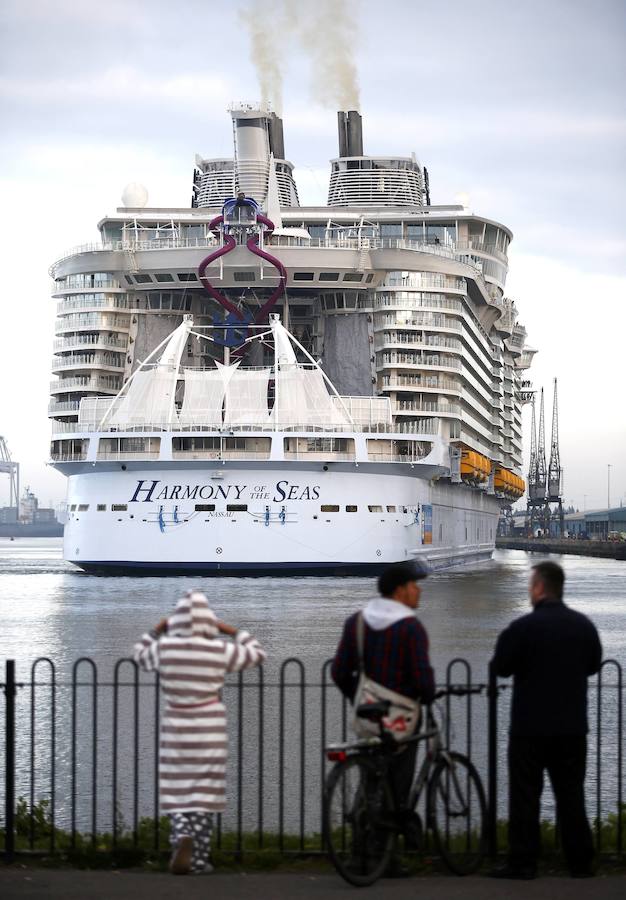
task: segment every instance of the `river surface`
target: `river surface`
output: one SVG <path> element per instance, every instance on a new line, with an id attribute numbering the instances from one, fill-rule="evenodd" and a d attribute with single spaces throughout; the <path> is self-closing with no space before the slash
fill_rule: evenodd
<path id="1" fill-rule="evenodd" d="M 61 539 L 0 539 L 0 570 L 1 658 L 16 659 L 18 679 L 28 680 L 31 663 L 40 656 L 54 661 L 58 682 L 68 683 L 75 660 L 84 656 L 94 659 L 101 684 L 112 681 L 115 660 L 131 655 L 134 642 L 172 608 L 177 598 L 192 586 L 203 590 L 221 619 L 252 631 L 269 653 L 263 675 L 269 688 L 261 725 L 257 691 L 248 691 L 243 709 L 247 721 L 242 748 L 236 745 L 231 726 L 232 766 L 243 767 L 242 790 L 256 795 L 260 777 L 267 822 L 280 814 L 280 778 L 284 786 L 285 829 L 297 830 L 300 819 L 297 809 L 300 797 L 314 798 L 320 781 L 320 741 L 341 737 L 342 721 L 339 706 L 328 712 L 328 728 L 325 733 L 318 688 L 307 689 L 305 714 L 299 687 L 286 687 L 283 710 L 284 758 L 277 751 L 281 720 L 279 687 L 281 662 L 292 656 L 302 661 L 307 682 L 319 686 L 324 662 L 334 654 L 345 618 L 376 594 L 372 578 L 153 578 L 89 576 L 61 559 Z M 492 560 L 469 568 L 434 574 L 424 582 L 419 616 L 430 636 L 431 656 L 438 682 L 445 681 L 447 663 L 460 656 L 470 663 L 473 682 L 486 682 L 487 666 L 498 633 L 514 618 L 528 611 L 527 584 L 531 565 L 541 557 L 519 551 L 496 551 Z M 566 571 L 566 601 L 592 618 L 599 630 L 606 658 L 614 658 L 626 669 L 626 562 L 565 555 L 558 559 Z M 121 754 L 119 805 L 132 820 L 133 769 L 122 764 L 132 758 L 132 696 L 121 692 L 119 739 L 112 738 L 111 688 L 102 687 L 99 694 L 97 747 L 99 796 L 112 791 L 111 752 Z M 598 755 L 595 732 L 597 688 L 590 691 L 592 733 L 590 757 L 602 758 L 602 810 L 613 807 L 617 784 L 617 691 L 602 691 L 603 742 Z M 84 804 L 90 797 L 93 721 L 89 687 L 78 687 L 77 768 L 78 823 L 90 821 L 90 811 Z M 139 705 L 146 732 L 137 739 L 141 759 L 140 812 L 148 814 L 152 796 L 154 727 L 154 690 L 149 696 L 142 692 Z M 59 815 L 68 813 L 67 789 L 61 784 L 70 771 L 71 689 L 60 687 L 57 705 L 57 791 L 66 795 L 57 801 Z M 459 709 L 456 745 L 465 750 L 468 734 L 472 740 L 472 753 L 483 776 L 486 768 L 486 701 L 477 698 L 470 727 Z M 51 723 L 44 687 L 38 688 L 37 735 L 36 796 L 49 796 L 49 769 L 45 745 Z M 30 786 L 26 758 L 30 732 L 28 688 L 18 694 L 18 722 L 24 756 L 19 774 L 19 790 L 27 793 Z M 504 774 L 509 695 L 504 694 L 500 714 L 500 769 Z M 596 807 L 597 762 L 590 758 L 590 802 Z M 315 801 L 311 798 L 305 820 L 307 831 L 316 829 Z M 236 718 L 236 687 L 225 694 L 233 722 Z M 300 669 L 292 663 L 283 676 L 290 685 L 298 681 Z M 256 814 L 244 800 L 243 824 L 253 827 Z M 89 682 L 94 670 L 82 663 L 78 681 Z M 99 819 L 106 818 L 112 801 L 98 800 Z M 462 680 L 466 673 L 457 666 L 452 680 Z M 122 679 L 132 680 L 129 666 L 120 670 Z M 38 680 L 46 681 L 48 669 L 39 667 Z M 615 670 L 606 670 L 606 682 L 615 681 Z M 258 672 L 244 677 L 256 687 Z M 277 776 L 278 759 L 283 759 L 283 776 Z M 303 734 L 307 759 L 301 755 Z M 505 773 L 500 798 L 504 804 Z"/>
<path id="2" fill-rule="evenodd" d="M 0 539 L 0 604 L 3 656 L 16 659 L 20 670 L 37 656 L 48 656 L 65 671 L 78 656 L 91 656 L 105 669 L 116 659 L 130 654 L 135 640 L 172 609 L 176 599 L 192 586 L 203 589 L 220 618 L 254 632 L 267 650 L 269 671 L 288 656 L 299 656 L 313 673 L 334 652 L 344 619 L 376 594 L 373 578 L 194 578 L 175 577 L 153 578 L 88 576 L 61 558 L 61 539 Z M 434 574 L 424 584 L 419 616 L 430 635 L 432 659 L 439 677 L 452 657 L 466 657 L 481 680 L 498 633 L 511 619 L 528 611 L 527 582 L 534 555 L 519 551 L 496 551 L 493 560 L 470 568 Z M 600 632 L 606 655 L 626 664 L 626 566 L 625 562 L 572 556 L 558 557 L 565 570 L 567 603 L 592 617 Z"/>

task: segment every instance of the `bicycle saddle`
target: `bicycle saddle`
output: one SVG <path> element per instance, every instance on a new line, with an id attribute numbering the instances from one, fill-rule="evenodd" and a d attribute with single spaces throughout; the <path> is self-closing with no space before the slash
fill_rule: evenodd
<path id="1" fill-rule="evenodd" d="M 381 721 L 388 713 L 391 705 L 390 701 L 386 700 L 373 703 L 360 704 L 357 708 L 356 713 L 358 717 L 375 721 Z"/>

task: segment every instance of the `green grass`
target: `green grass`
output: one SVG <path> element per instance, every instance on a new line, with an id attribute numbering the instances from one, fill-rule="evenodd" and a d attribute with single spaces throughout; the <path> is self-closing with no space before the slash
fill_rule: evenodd
<path id="1" fill-rule="evenodd" d="M 160 852 L 154 850 L 156 820 L 146 817 L 139 820 L 136 835 L 119 815 L 115 848 L 112 832 L 99 832 L 94 842 L 90 834 L 76 832 L 73 844 L 70 831 L 54 827 L 54 853 L 50 852 L 52 829 L 49 800 L 41 800 L 33 806 L 32 813 L 26 800 L 19 797 L 16 809 L 15 847 L 21 861 L 30 857 L 39 864 L 54 867 L 67 866 L 92 869 L 142 867 L 153 870 L 166 870 L 169 852 L 169 818 L 163 815 L 158 822 Z M 219 849 L 214 832 L 212 860 L 219 869 L 274 870 L 281 869 L 315 871 L 330 871 L 330 865 L 322 851 L 321 834 L 306 835 L 302 847 L 298 836 L 283 834 L 282 843 L 277 833 L 264 831 L 260 836 L 258 832 L 245 832 L 239 836 L 234 832 L 222 832 Z M 610 812 L 600 824 L 601 847 L 604 860 L 615 866 L 624 865 L 626 857 L 617 858 L 618 815 Z M 542 846 L 544 866 L 561 868 L 556 830 L 552 822 L 543 821 L 541 825 Z M 411 867 L 415 873 L 429 874 L 440 868 L 432 858 L 432 850 L 410 857 Z M 507 842 L 507 822 L 498 821 L 498 846 L 503 853 Z M 626 803 L 621 807 L 621 823 L 623 840 L 626 845 Z M 4 847 L 4 831 L 0 830 L 0 846 Z"/>

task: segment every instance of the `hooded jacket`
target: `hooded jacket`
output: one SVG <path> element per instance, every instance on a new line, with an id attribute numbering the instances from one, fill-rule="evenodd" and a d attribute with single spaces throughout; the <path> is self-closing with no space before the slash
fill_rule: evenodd
<path id="1" fill-rule="evenodd" d="M 428 703 L 432 701 L 434 694 L 434 675 L 429 659 L 429 647 L 427 633 L 412 610 L 392 599 L 377 597 L 369 602 L 362 613 L 356 613 L 346 620 L 342 636 L 331 667 L 331 676 L 343 694 L 353 701 L 360 673 L 357 639 L 357 619 L 362 614 L 365 624 L 363 661 L 365 673 L 375 681 L 405 696 Z"/>

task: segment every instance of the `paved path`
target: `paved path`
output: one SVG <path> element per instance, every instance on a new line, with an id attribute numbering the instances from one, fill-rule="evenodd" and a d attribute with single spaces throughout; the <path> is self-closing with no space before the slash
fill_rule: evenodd
<path id="1" fill-rule="evenodd" d="M 142 871 L 102 871 L 26 869 L 14 866 L 0 869 L 0 897 L 4 900 L 144 900 L 246 900 L 305 900 L 325 897 L 334 900 L 360 897 L 364 900 L 457 900 L 623 900 L 626 896 L 626 875 L 612 875 L 582 880 L 559 877 L 544 877 L 531 882 L 502 882 L 478 876 L 463 879 L 452 876 L 417 877 L 404 880 L 382 880 L 372 887 L 363 889 L 352 888 L 334 874 L 292 873 L 258 873 L 244 874 L 222 873 L 201 877 L 179 877 Z"/>

